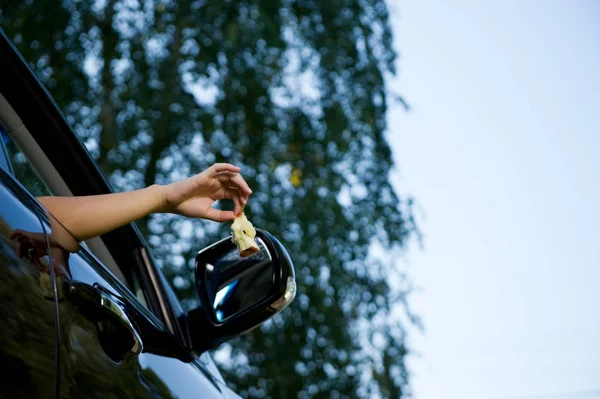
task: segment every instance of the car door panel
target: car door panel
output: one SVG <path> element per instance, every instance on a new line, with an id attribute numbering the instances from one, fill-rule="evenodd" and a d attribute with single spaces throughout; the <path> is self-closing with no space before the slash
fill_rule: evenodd
<path id="1" fill-rule="evenodd" d="M 223 395 L 219 385 L 212 377 L 208 371 L 201 369 L 195 363 L 183 363 L 176 359 L 163 357 L 150 354 L 142 354 L 140 357 L 140 362 L 144 370 L 150 370 L 169 384 L 172 393 L 178 398 L 218 398 L 222 399 Z"/>
<path id="2" fill-rule="evenodd" d="M 10 398 L 29 397 L 48 398 L 55 397 L 55 387 L 57 374 L 56 363 L 56 350 L 55 305 L 48 257 L 45 252 L 46 242 L 40 221 L 28 205 L 29 199 L 18 184 L 0 169 L 0 320 L 2 324 L 0 335 L 0 370 L 3 382 L 0 386 L 0 398 Z"/>
<path id="3" fill-rule="evenodd" d="M 65 299 L 59 303 L 60 339 L 60 379 L 61 395 L 66 397 L 173 398 L 223 398 L 218 383 L 210 377 L 210 373 L 193 362 L 184 362 L 175 356 L 183 350 L 164 324 L 138 302 L 136 297 L 105 268 L 85 248 L 75 253 L 52 257 L 56 263 L 66 259 L 66 272 L 58 277 Z M 78 286 L 86 290 L 99 290 L 122 306 L 122 310 L 141 339 L 145 353 L 135 354 L 120 345 L 120 341 L 127 341 L 126 331 L 116 333 L 102 323 L 114 323 L 114 316 L 110 314 L 92 315 L 100 303 L 92 303 L 88 300 L 78 300 L 82 295 L 74 293 Z M 47 227 L 52 238 L 52 223 L 46 223 Z"/>
<path id="4" fill-rule="evenodd" d="M 60 380 L 61 394 L 67 397 L 104 397 L 137 398 L 154 397 L 149 389 L 156 389 L 161 388 L 161 397 L 170 397 L 167 389 L 156 382 L 149 384 L 142 381 L 144 377 L 136 356 L 123 353 L 123 360 L 118 363 L 109 357 L 108 348 L 111 344 L 119 344 L 115 340 L 126 339 L 122 336 L 104 336 L 100 324 L 101 320 L 89 316 L 97 305 L 87 302 L 77 303 L 71 294 L 66 294 L 66 300 L 59 304 L 61 368 Z M 92 287 L 96 284 L 108 290 L 113 291 L 109 283 L 85 263 L 79 254 L 71 254 L 68 262 L 72 280 Z M 69 287 L 69 281 L 65 281 L 65 287 Z"/>

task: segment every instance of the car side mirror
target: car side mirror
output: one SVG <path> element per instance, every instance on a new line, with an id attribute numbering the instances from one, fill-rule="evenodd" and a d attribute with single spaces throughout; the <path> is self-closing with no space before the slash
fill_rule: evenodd
<path id="1" fill-rule="evenodd" d="M 240 257 L 238 249 L 228 237 L 200 251 L 196 256 L 195 279 L 201 306 L 188 313 L 188 328 L 192 349 L 200 353 L 213 348 L 256 327 L 288 306 L 294 298 L 296 293 L 295 273 L 292 262 L 284 246 L 272 235 L 266 231 L 257 229 L 255 239 L 259 247 L 259 251 L 247 257 Z"/>

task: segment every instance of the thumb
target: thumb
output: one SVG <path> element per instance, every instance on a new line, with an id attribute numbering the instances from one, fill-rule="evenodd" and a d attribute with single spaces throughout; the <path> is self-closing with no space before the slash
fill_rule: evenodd
<path id="1" fill-rule="evenodd" d="M 235 218 L 235 213 L 232 211 L 224 211 L 216 209 L 211 207 L 212 208 L 209 208 L 206 215 L 205 214 L 205 219 L 211 220 L 216 222 L 220 222 L 220 223 L 232 220 Z"/>

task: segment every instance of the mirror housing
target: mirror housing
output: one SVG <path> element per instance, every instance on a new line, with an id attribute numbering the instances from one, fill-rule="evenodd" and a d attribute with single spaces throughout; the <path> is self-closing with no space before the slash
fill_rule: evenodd
<path id="1" fill-rule="evenodd" d="M 187 313 L 187 322 L 190 343 L 193 350 L 199 353 L 212 349 L 227 341 L 255 328 L 287 307 L 295 297 L 296 291 L 295 273 L 292 261 L 285 247 L 272 235 L 264 230 L 256 229 L 256 240 L 260 251 L 247 257 L 240 257 L 238 249 L 229 236 L 198 252 L 196 257 L 195 276 L 196 284 L 201 306 Z"/>

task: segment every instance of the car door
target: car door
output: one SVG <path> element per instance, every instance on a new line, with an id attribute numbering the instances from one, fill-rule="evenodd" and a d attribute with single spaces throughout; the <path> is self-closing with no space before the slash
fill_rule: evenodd
<path id="1" fill-rule="evenodd" d="M 31 199 L 8 171 L 5 165 L 0 167 L 0 363 L 0 372 L 2 376 L 0 387 L 0 398 L 50 398 L 56 396 L 57 364 L 56 304 L 46 246 L 45 236 L 40 221 L 32 209 Z"/>
<path id="2" fill-rule="evenodd" d="M 136 297 L 113 276 L 87 250 L 83 249 L 68 257 L 69 278 L 64 280 L 65 300 L 59 303 L 60 327 L 60 380 L 61 394 L 66 397 L 171 398 L 222 398 L 222 394 L 209 375 L 204 375 L 193 362 L 188 362 L 177 358 L 179 350 L 184 351 L 178 344 L 177 340 L 160 320 L 141 305 Z"/>
<path id="3" fill-rule="evenodd" d="M 37 366 L 27 359 L 39 359 L 28 355 L 37 347 L 26 340 L 18 340 L 20 330 L 8 329 L 3 336 L 2 366 L 13 366 L 6 375 L 14 377 L 15 385 L 6 385 L 1 397 L 53 397 L 57 392 L 59 397 L 180 398 L 212 398 L 235 397 L 225 386 L 207 353 L 198 357 L 189 352 L 183 343 L 164 322 L 151 311 L 149 306 L 137 296 L 91 253 L 84 243 L 79 249 L 64 248 L 66 229 L 30 194 L 48 195 L 48 189 L 28 163 L 24 155 L 0 124 L 0 131 L 9 145 L 8 157 L 3 157 L 0 223 L 3 241 L 14 240 L 13 249 L 2 246 L 2 259 L 22 258 L 31 262 L 30 272 L 34 277 L 34 290 L 24 290 L 12 280 L 11 273 L 3 273 L 3 297 L 2 320 L 10 320 L 12 305 L 21 292 L 35 292 L 34 298 L 47 308 L 44 318 L 38 316 L 39 310 L 27 318 L 31 323 L 29 330 L 42 333 L 45 341 L 32 334 L 32 340 L 44 342 L 44 361 Z M 138 248 L 138 256 L 131 256 L 132 263 L 144 257 L 159 281 L 165 280 L 150 259 L 141 238 L 134 233 L 127 241 L 132 248 Z M 153 285 L 138 282 L 148 298 L 157 294 Z M 171 307 L 175 297 L 169 288 L 169 298 L 163 298 L 163 307 Z M 45 321 L 46 328 L 40 328 L 33 323 Z M 36 306 L 18 306 L 25 309 L 37 310 Z M 12 262 L 2 262 L 3 268 L 8 268 Z M 169 323 L 175 326 L 178 322 L 174 317 Z M 52 281 L 56 283 L 56 303 Z M 36 384 L 32 383 L 30 375 L 35 375 Z M 22 218 L 16 209 L 21 209 Z"/>
<path id="4" fill-rule="evenodd" d="M 2 367 L 8 369 L 7 376 L 14 376 L 15 385 L 2 385 L 5 391 L 0 397 L 53 397 L 57 392 L 59 397 L 180 398 L 223 398 L 223 384 L 207 354 L 197 357 L 186 349 L 183 340 L 174 333 L 175 317 L 167 323 L 154 314 L 147 302 L 141 299 L 157 296 L 154 285 L 138 281 L 139 297 L 94 256 L 84 243 L 78 248 L 70 247 L 67 230 L 31 194 L 48 195 L 48 189 L 0 123 L 0 132 L 9 150 L 3 151 L 0 226 L 2 233 L 2 267 L 8 271 L 2 274 L 2 319 L 9 327 L 2 336 Z M 127 258 L 139 268 L 144 260 L 158 281 L 165 281 L 153 264 L 142 240 L 137 234 L 131 234 L 119 248 L 128 246 L 135 254 Z M 32 289 L 25 290 L 13 278 L 15 268 L 31 275 L 25 282 L 34 282 Z M 29 309 L 34 315 L 23 319 L 31 324 L 29 328 L 10 319 L 11 315 L 23 318 L 24 311 L 11 312 L 14 303 L 18 303 L 17 309 Z M 19 340 L 24 329 L 42 334 L 43 339 L 31 333 L 32 340 L 43 343 L 41 352 L 27 340 Z M 30 292 L 33 299 L 46 308 L 45 317 L 39 317 L 39 306 L 25 306 L 17 300 L 26 298 Z M 169 289 L 169 298 L 161 298 L 165 316 L 177 313 L 171 309 L 175 297 Z M 29 269 L 15 266 L 14 262 L 29 261 Z M 43 354 L 41 362 L 34 363 Z"/>

